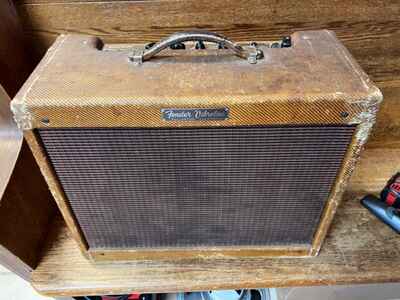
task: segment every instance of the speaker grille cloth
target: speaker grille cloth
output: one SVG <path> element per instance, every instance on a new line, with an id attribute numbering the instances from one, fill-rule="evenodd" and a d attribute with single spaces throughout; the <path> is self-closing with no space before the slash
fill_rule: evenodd
<path id="1" fill-rule="evenodd" d="M 317 227 L 322 210 L 335 180 L 352 137 L 355 126 L 329 126 L 197 128 L 93 128 L 39 129 L 39 134 L 52 164 L 90 248 L 123 248 L 207 246 L 248 246 L 310 244 Z"/>

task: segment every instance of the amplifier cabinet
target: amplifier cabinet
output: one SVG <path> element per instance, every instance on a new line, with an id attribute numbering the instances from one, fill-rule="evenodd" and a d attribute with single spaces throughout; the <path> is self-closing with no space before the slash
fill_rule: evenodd
<path id="1" fill-rule="evenodd" d="M 63 35 L 58 38 L 11 104 L 15 119 L 25 135 L 70 230 L 85 255 L 95 260 L 118 260 L 182 257 L 205 255 L 228 255 L 314 256 L 319 251 L 356 161 L 372 127 L 382 95 L 332 32 L 323 30 L 298 32 L 280 41 L 236 44 L 217 34 L 198 31 L 177 33 L 153 45 L 107 46 L 95 37 L 78 35 Z"/>

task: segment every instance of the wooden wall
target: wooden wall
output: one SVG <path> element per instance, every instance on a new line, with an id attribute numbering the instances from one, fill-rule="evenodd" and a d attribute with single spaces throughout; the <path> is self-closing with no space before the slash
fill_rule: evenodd
<path id="1" fill-rule="evenodd" d="M 0 7 L 0 124 L 0 255 L 0 263 L 16 273 L 25 279 L 29 280 L 31 270 L 35 268 L 41 256 L 41 250 L 51 222 L 56 212 L 55 204 L 37 165 L 27 145 L 23 142 L 21 148 L 22 135 L 13 123 L 9 106 L 10 99 L 19 89 L 35 66 L 29 46 L 25 39 L 19 19 L 12 0 L 0 0 Z"/>
<path id="2" fill-rule="evenodd" d="M 15 0 L 23 25 L 26 36 L 31 40 L 36 52 L 40 58 L 59 33 L 70 32 L 97 35 L 109 43 L 153 41 L 173 32 L 193 28 L 205 29 L 221 33 L 236 41 L 264 40 L 275 39 L 299 30 L 328 29 L 335 31 L 337 35 L 381 89 L 385 99 L 380 111 L 377 125 L 368 146 L 376 162 L 382 156 L 389 161 L 396 152 L 388 149 L 400 148 L 400 7 L 399 0 L 317 0 L 300 1 L 280 0 L 148 0 L 140 1 L 114 0 Z M 365 164 L 358 178 L 354 179 L 359 185 L 368 178 L 370 166 Z M 392 164 L 384 168 L 379 178 L 380 182 L 400 166 Z M 375 149 L 385 149 L 385 153 Z"/>
<path id="3" fill-rule="evenodd" d="M 25 38 L 22 29 L 14 4 L 11 0 L 2 0 L 0 3 L 0 18 L 1 22 L 0 31 L 0 83 L 6 91 L 9 96 L 13 97 L 26 79 L 34 67 L 34 62 L 30 59 L 29 52 Z"/>

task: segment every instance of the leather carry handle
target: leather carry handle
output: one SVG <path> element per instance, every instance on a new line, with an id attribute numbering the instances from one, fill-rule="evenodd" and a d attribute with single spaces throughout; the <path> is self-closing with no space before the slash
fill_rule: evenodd
<path id="1" fill-rule="evenodd" d="M 242 47 L 236 44 L 225 37 L 221 35 L 214 33 L 206 31 L 186 31 L 184 32 L 178 32 L 171 35 L 164 39 L 163 39 L 156 43 L 150 48 L 133 54 L 130 59 L 135 63 L 140 64 L 151 59 L 155 55 L 163 50 L 168 48 L 174 44 L 189 41 L 204 41 L 217 43 L 222 45 L 233 51 L 235 55 L 244 59 L 247 59 L 249 63 L 256 63 L 259 59 L 263 58 L 263 52 L 259 49 L 254 47 L 254 48 L 250 50 Z"/>

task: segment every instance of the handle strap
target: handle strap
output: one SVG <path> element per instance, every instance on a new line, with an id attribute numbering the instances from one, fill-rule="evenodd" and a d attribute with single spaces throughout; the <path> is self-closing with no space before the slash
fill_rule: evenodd
<path id="1" fill-rule="evenodd" d="M 136 63 L 139 64 L 149 60 L 158 53 L 165 49 L 166 49 L 175 44 L 188 41 L 204 41 L 217 43 L 227 47 L 228 49 L 232 50 L 235 55 L 243 59 L 247 59 L 249 63 L 256 63 L 259 59 L 263 58 L 263 52 L 259 49 L 254 47 L 253 49 L 246 49 L 240 46 L 221 35 L 214 33 L 206 31 L 187 31 L 183 32 L 178 32 L 171 35 L 166 38 L 161 40 L 148 49 L 137 53 L 133 53 L 131 60 Z"/>

